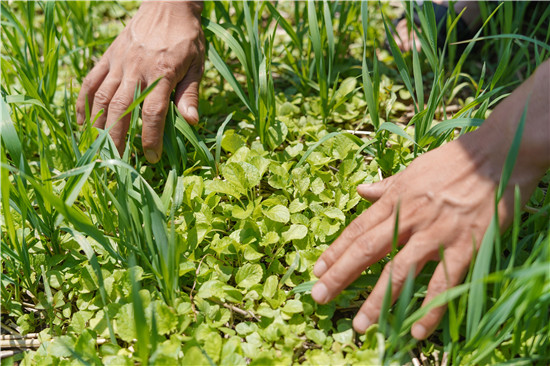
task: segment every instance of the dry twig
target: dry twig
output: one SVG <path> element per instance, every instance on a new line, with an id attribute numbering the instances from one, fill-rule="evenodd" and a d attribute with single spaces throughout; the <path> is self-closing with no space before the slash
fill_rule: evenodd
<path id="1" fill-rule="evenodd" d="M 253 312 L 244 310 L 237 307 L 229 304 L 223 303 L 222 305 L 230 310 L 242 315 L 246 317 L 253 318 L 257 321 L 258 321 L 259 323 L 260 319 L 257 315 L 256 316 Z"/>

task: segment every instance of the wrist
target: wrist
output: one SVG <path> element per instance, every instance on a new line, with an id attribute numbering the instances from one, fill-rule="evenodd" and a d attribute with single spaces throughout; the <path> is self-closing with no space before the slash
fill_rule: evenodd
<path id="1" fill-rule="evenodd" d="M 180 15 L 187 16 L 192 15 L 195 17 L 200 18 L 204 5 L 203 0 L 197 1 L 188 1 L 184 0 L 176 1 L 150 0 L 144 0 L 141 5 L 140 9 L 156 8 L 155 9 L 163 8 L 170 12 L 173 15 Z"/>

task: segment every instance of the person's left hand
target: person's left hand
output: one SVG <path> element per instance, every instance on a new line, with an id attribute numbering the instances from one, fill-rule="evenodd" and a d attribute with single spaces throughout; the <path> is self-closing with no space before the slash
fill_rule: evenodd
<path id="1" fill-rule="evenodd" d="M 353 321 L 354 330 L 362 333 L 379 318 L 384 298 L 391 277 L 391 298 L 393 303 L 401 291 L 409 274 L 416 276 L 428 261 L 440 261 L 429 283 L 423 306 L 430 302 L 434 297 L 459 284 L 467 271 L 475 250 L 479 248 L 484 234 L 493 217 L 495 193 L 511 139 L 500 139 L 495 137 L 495 126 L 489 126 L 499 121 L 501 131 L 516 131 L 502 119 L 520 120 L 522 109 L 521 105 L 503 103 L 504 107 L 494 112 L 482 128 L 421 156 L 403 171 L 378 183 L 358 186 L 358 193 L 375 204 L 351 222 L 339 237 L 320 257 L 314 267 L 314 275 L 320 278 L 313 288 L 311 294 L 314 300 L 323 305 L 334 298 L 357 278 L 366 268 L 382 259 L 391 251 L 397 211 L 399 215 L 397 245 L 404 245 L 401 251 L 385 266 L 377 283 Z M 544 172 L 544 165 L 533 164 L 537 159 L 527 153 L 520 156 L 499 206 L 499 224 L 505 228 L 512 220 L 515 184 L 519 185 L 523 197 L 528 197 Z M 416 339 L 424 339 L 435 330 L 446 310 L 445 305 L 432 309 L 412 327 L 411 332 Z"/>
<path id="2" fill-rule="evenodd" d="M 336 241 L 321 255 L 314 268 L 314 274 L 321 279 L 312 288 L 312 296 L 318 303 L 326 303 L 336 296 L 357 278 L 366 268 L 382 259 L 392 250 L 392 246 L 397 210 L 399 210 L 398 245 L 404 245 L 403 249 L 384 268 L 377 283 L 353 321 L 354 330 L 362 333 L 379 318 L 384 298 L 391 277 L 391 298 L 393 303 L 399 295 L 410 271 L 415 277 L 428 261 L 439 260 L 440 249 L 444 254 L 444 259 L 437 267 L 428 287 L 425 303 L 444 291 L 459 284 L 468 268 L 474 249 L 472 238 L 478 246 L 493 215 L 492 199 L 497 184 L 478 168 L 478 162 L 465 151 L 460 141 L 455 141 L 421 156 L 402 172 L 371 185 L 359 185 L 358 192 L 361 196 L 373 202 L 372 206 L 350 223 Z M 434 330 L 444 313 L 445 307 L 433 309 L 412 328 L 414 338 L 423 339 Z"/>

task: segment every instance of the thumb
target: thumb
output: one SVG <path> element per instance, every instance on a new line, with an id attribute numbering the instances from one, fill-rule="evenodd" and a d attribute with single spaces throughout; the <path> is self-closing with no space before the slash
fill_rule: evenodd
<path id="1" fill-rule="evenodd" d="M 177 85 L 175 97 L 176 106 L 186 121 L 190 124 L 196 125 L 199 120 L 198 108 L 199 86 L 203 71 L 203 66 L 200 61 L 196 61 L 189 69 L 188 72 L 182 81 Z"/>
<path id="2" fill-rule="evenodd" d="M 357 191 L 360 196 L 369 201 L 374 202 L 378 200 L 384 193 L 393 183 L 399 175 L 400 173 L 396 174 L 396 175 L 386 178 L 381 181 L 375 183 L 369 184 L 361 184 L 357 186 Z"/>

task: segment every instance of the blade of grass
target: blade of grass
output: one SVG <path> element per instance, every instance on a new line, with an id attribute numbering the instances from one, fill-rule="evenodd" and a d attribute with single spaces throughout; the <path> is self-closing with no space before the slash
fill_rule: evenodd
<path id="1" fill-rule="evenodd" d="M 89 218 L 78 209 L 73 206 L 68 205 L 58 197 L 43 188 L 42 184 L 29 176 L 25 175 L 26 179 L 41 196 L 46 199 L 64 216 L 80 231 L 92 237 L 106 249 L 114 258 L 121 259 L 119 255 L 115 252 L 107 239 L 91 222 Z M 25 174 L 9 166 L 2 165 L 3 169 L 7 169 L 15 173 Z"/>
<path id="2" fill-rule="evenodd" d="M 216 138 L 215 159 L 215 164 L 217 168 L 217 172 L 219 172 L 219 166 L 221 155 L 222 140 L 224 131 L 226 126 L 230 121 L 234 113 L 230 113 L 226 118 L 224 122 L 222 123 L 217 132 Z"/>
<path id="3" fill-rule="evenodd" d="M 175 107 L 173 103 L 171 103 L 171 108 L 173 108 L 176 112 L 175 126 L 185 137 L 193 146 L 204 164 L 211 168 L 214 173 L 216 170 L 216 166 L 214 158 L 206 145 L 202 139 L 197 133 L 195 129 L 186 122 L 179 112 Z"/>
<path id="4" fill-rule="evenodd" d="M 377 134 L 381 132 L 382 131 L 387 131 L 389 132 L 397 135 L 404 138 L 409 141 L 415 144 L 416 146 L 416 143 L 413 138 L 409 135 L 398 125 L 394 123 L 390 122 L 384 122 L 379 128 L 377 131 Z"/>
<path id="5" fill-rule="evenodd" d="M 310 146 L 306 152 L 295 166 L 293 170 L 298 168 L 302 166 L 311 153 L 319 146 L 329 139 L 342 133 L 343 132 L 332 132 L 322 137 L 321 139 L 311 146 Z"/>
<path id="6" fill-rule="evenodd" d="M 315 7 L 315 2 L 312 0 L 307 1 L 308 20 L 310 40 L 314 51 L 314 58 L 317 75 L 317 82 L 319 86 L 319 90 L 320 102 L 322 107 L 323 119 L 327 117 L 328 95 L 327 78 L 325 67 L 324 58 L 322 50 L 322 43 L 318 21 L 317 15 Z"/>
<path id="7" fill-rule="evenodd" d="M 240 85 L 235 78 L 233 74 L 229 68 L 221 58 L 217 52 L 213 47 L 208 47 L 208 57 L 210 61 L 226 81 L 232 88 L 243 103 L 252 113 L 254 115 L 258 114 L 255 107 L 254 108 L 254 103 L 251 103 L 248 98 L 245 94 Z"/>
<path id="8" fill-rule="evenodd" d="M 96 256 L 91 246 L 91 245 L 82 233 L 76 230 L 74 230 L 71 228 L 65 227 L 61 229 L 71 235 L 80 246 L 86 255 L 97 277 L 99 288 L 99 290 L 103 306 L 106 321 L 108 326 L 110 337 L 112 344 L 116 345 L 117 343 L 113 327 L 110 319 L 109 312 L 107 305 L 107 300 L 108 298 L 105 290 L 105 286 L 102 271 Z"/>
<path id="9" fill-rule="evenodd" d="M 361 1 L 361 15 L 363 34 L 363 46 L 362 69 L 362 73 L 363 89 L 370 117 L 376 131 L 380 126 L 377 98 L 377 86 L 372 81 L 366 60 L 368 18 L 368 5 L 367 1 Z M 375 78 L 379 78 L 375 69 L 373 74 Z M 372 56 L 376 59 L 376 55 Z"/>
<path id="10" fill-rule="evenodd" d="M 328 4 L 327 0 L 323 0 L 323 9 L 324 21 L 328 46 L 328 65 L 327 82 L 328 86 L 332 86 L 332 80 L 333 66 L 335 54 L 335 48 L 334 33 L 332 21 L 333 15 Z"/>
<path id="11" fill-rule="evenodd" d="M 395 41 L 393 36 L 388 27 L 385 16 L 382 14 L 382 19 L 384 24 L 387 40 L 390 46 L 390 49 L 397 67 L 399 73 L 403 81 L 413 100 L 414 104 L 415 113 L 418 113 L 418 104 L 416 100 L 414 91 L 412 85 L 409 72 L 400 50 Z"/>
<path id="12" fill-rule="evenodd" d="M 498 205 L 503 195 L 513 171 L 518 153 L 523 133 L 528 105 L 528 99 L 520 120 L 503 168 L 499 185 L 495 195 L 495 215 L 484 237 L 473 268 L 472 280 L 474 283 L 470 292 L 470 297 L 468 302 L 467 323 L 466 336 L 468 340 L 472 339 L 478 326 L 484 308 L 486 291 L 483 283 L 475 281 L 485 277 L 489 272 L 490 263 L 493 253 L 493 244 L 496 236 L 499 235 L 498 214 Z"/>
<path id="13" fill-rule="evenodd" d="M 149 359 L 149 354 L 150 338 L 145 315 L 145 311 L 141 297 L 139 294 L 140 286 L 136 279 L 135 270 L 135 259 L 133 255 L 129 258 L 130 270 L 130 280 L 132 284 L 132 302 L 134 314 L 134 324 L 137 336 L 137 350 L 142 365 L 148 365 Z"/>

